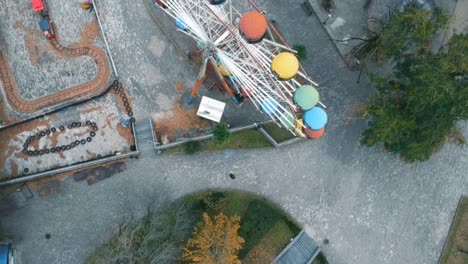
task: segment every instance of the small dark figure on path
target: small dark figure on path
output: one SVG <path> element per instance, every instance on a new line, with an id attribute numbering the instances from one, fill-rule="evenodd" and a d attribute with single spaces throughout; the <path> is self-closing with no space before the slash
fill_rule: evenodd
<path id="1" fill-rule="evenodd" d="M 45 236 L 46 239 L 50 239 L 51 237 L 52 236 L 48 233 L 46 233 Z"/>
<path id="2" fill-rule="evenodd" d="M 235 175 L 232 173 L 229 174 L 229 175 L 231 179 L 235 179 Z"/>

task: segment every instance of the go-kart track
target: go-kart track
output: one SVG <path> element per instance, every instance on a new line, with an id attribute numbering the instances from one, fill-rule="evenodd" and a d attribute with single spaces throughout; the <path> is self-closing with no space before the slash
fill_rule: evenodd
<path id="1" fill-rule="evenodd" d="M 20 72 L 13 73 L 5 52 L 0 49 L 0 75 L 3 86 L 3 90 L 9 105 L 13 111 L 24 113 L 30 113 L 32 116 L 42 114 L 68 102 L 76 102 L 102 93 L 106 90 L 110 75 L 110 70 L 106 55 L 103 49 L 92 44 L 84 45 L 76 44 L 70 47 L 62 46 L 59 41 L 60 38 L 54 30 L 53 16 L 52 19 L 44 5 L 38 5 L 43 1 L 35 1 L 36 8 L 34 16 L 42 27 L 41 21 L 46 23 L 47 30 L 41 28 L 49 43 L 46 44 L 48 48 L 53 47 L 56 51 L 55 55 L 65 59 L 86 56 L 90 58 L 96 64 L 97 70 L 94 79 L 88 81 L 72 87 L 64 87 L 57 89 L 60 91 L 31 100 L 26 100 L 20 95 L 20 91 L 27 90 L 18 86 L 14 74 L 22 76 L 16 76 L 16 79 L 27 78 L 28 73 Z M 7 45 L 5 51 L 10 51 L 17 48 Z M 15 27 L 15 31 L 21 31 L 20 23 Z M 25 34 L 36 34 L 39 32 L 30 30 Z M 5 121 L 8 125 L 8 116 Z M 15 13 L 9 12 L 10 16 Z M 21 34 L 21 32 L 16 32 L 16 34 Z M 53 86 L 53 83 L 48 84 Z M 6 106 L 0 105 L 4 108 Z"/>

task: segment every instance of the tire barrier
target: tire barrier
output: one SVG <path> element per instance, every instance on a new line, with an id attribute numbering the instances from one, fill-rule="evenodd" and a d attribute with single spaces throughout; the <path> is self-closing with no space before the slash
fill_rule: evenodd
<path id="1" fill-rule="evenodd" d="M 123 84 L 116 80 L 112 83 L 111 87 L 115 90 L 116 95 L 120 96 L 120 97 L 125 108 L 125 110 L 127 114 L 130 118 L 130 120 L 133 124 L 135 121 L 135 117 L 134 119 L 132 109 L 131 107 L 126 94 L 122 85 Z"/>
<path id="2" fill-rule="evenodd" d="M 96 123 L 91 121 L 87 121 L 85 122 L 72 122 L 66 126 L 60 126 L 58 129 L 54 127 L 46 129 L 42 131 L 38 132 L 33 135 L 28 137 L 23 145 L 23 153 L 29 156 L 39 156 L 51 153 L 62 152 L 69 150 L 80 145 L 83 145 L 92 141 L 92 138 L 96 136 L 96 132 L 98 128 Z M 66 145 L 57 146 L 49 148 L 45 148 L 37 150 L 33 150 L 29 149 L 29 147 L 33 141 L 38 140 L 43 137 L 52 135 L 55 133 L 60 133 L 68 129 L 80 128 L 78 127 L 88 127 L 92 130 L 87 137 L 83 139 L 78 139 Z"/>

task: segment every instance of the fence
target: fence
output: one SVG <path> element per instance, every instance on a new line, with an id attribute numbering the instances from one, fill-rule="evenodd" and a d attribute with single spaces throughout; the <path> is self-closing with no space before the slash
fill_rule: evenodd
<path id="1" fill-rule="evenodd" d="M 231 129 L 229 129 L 229 133 L 234 133 L 250 129 L 257 128 L 262 135 L 276 148 L 277 148 L 297 142 L 302 139 L 296 137 L 290 140 L 287 140 L 283 142 L 278 143 L 267 131 L 262 128 L 262 125 L 274 122 L 273 120 L 268 120 L 261 122 L 245 126 Z M 214 136 L 213 134 L 203 135 L 204 136 L 195 137 L 187 139 L 162 145 L 158 144 L 154 146 L 158 152 L 162 150 L 182 145 L 188 142 L 193 141 L 201 141 L 213 138 Z"/>
<path id="2" fill-rule="evenodd" d="M 92 160 L 74 164 L 66 167 L 63 167 L 33 174 L 29 175 L 21 176 L 13 178 L 0 182 L 0 187 L 5 186 L 16 184 L 38 179 L 55 175 L 61 173 L 68 172 L 73 170 L 84 169 L 88 167 L 94 166 L 114 161 L 126 158 L 131 158 L 138 157 L 140 153 L 136 144 L 134 141 L 135 145 L 135 150 L 125 154 L 113 155 Z M 132 123 L 132 133 L 135 140 L 135 131 L 133 121 Z"/>

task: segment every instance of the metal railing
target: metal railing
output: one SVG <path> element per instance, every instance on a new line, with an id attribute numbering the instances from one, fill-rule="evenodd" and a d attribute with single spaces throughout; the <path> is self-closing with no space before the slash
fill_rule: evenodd
<path id="1" fill-rule="evenodd" d="M 134 157 L 139 155 L 139 151 L 133 151 L 125 154 L 117 155 L 110 156 L 95 160 L 88 161 L 81 163 L 59 168 L 24 176 L 17 177 L 4 181 L 0 182 L 0 187 L 16 184 L 38 179 L 55 175 L 61 173 L 68 172 L 73 170 L 82 169 L 89 167 L 122 159 Z"/>

